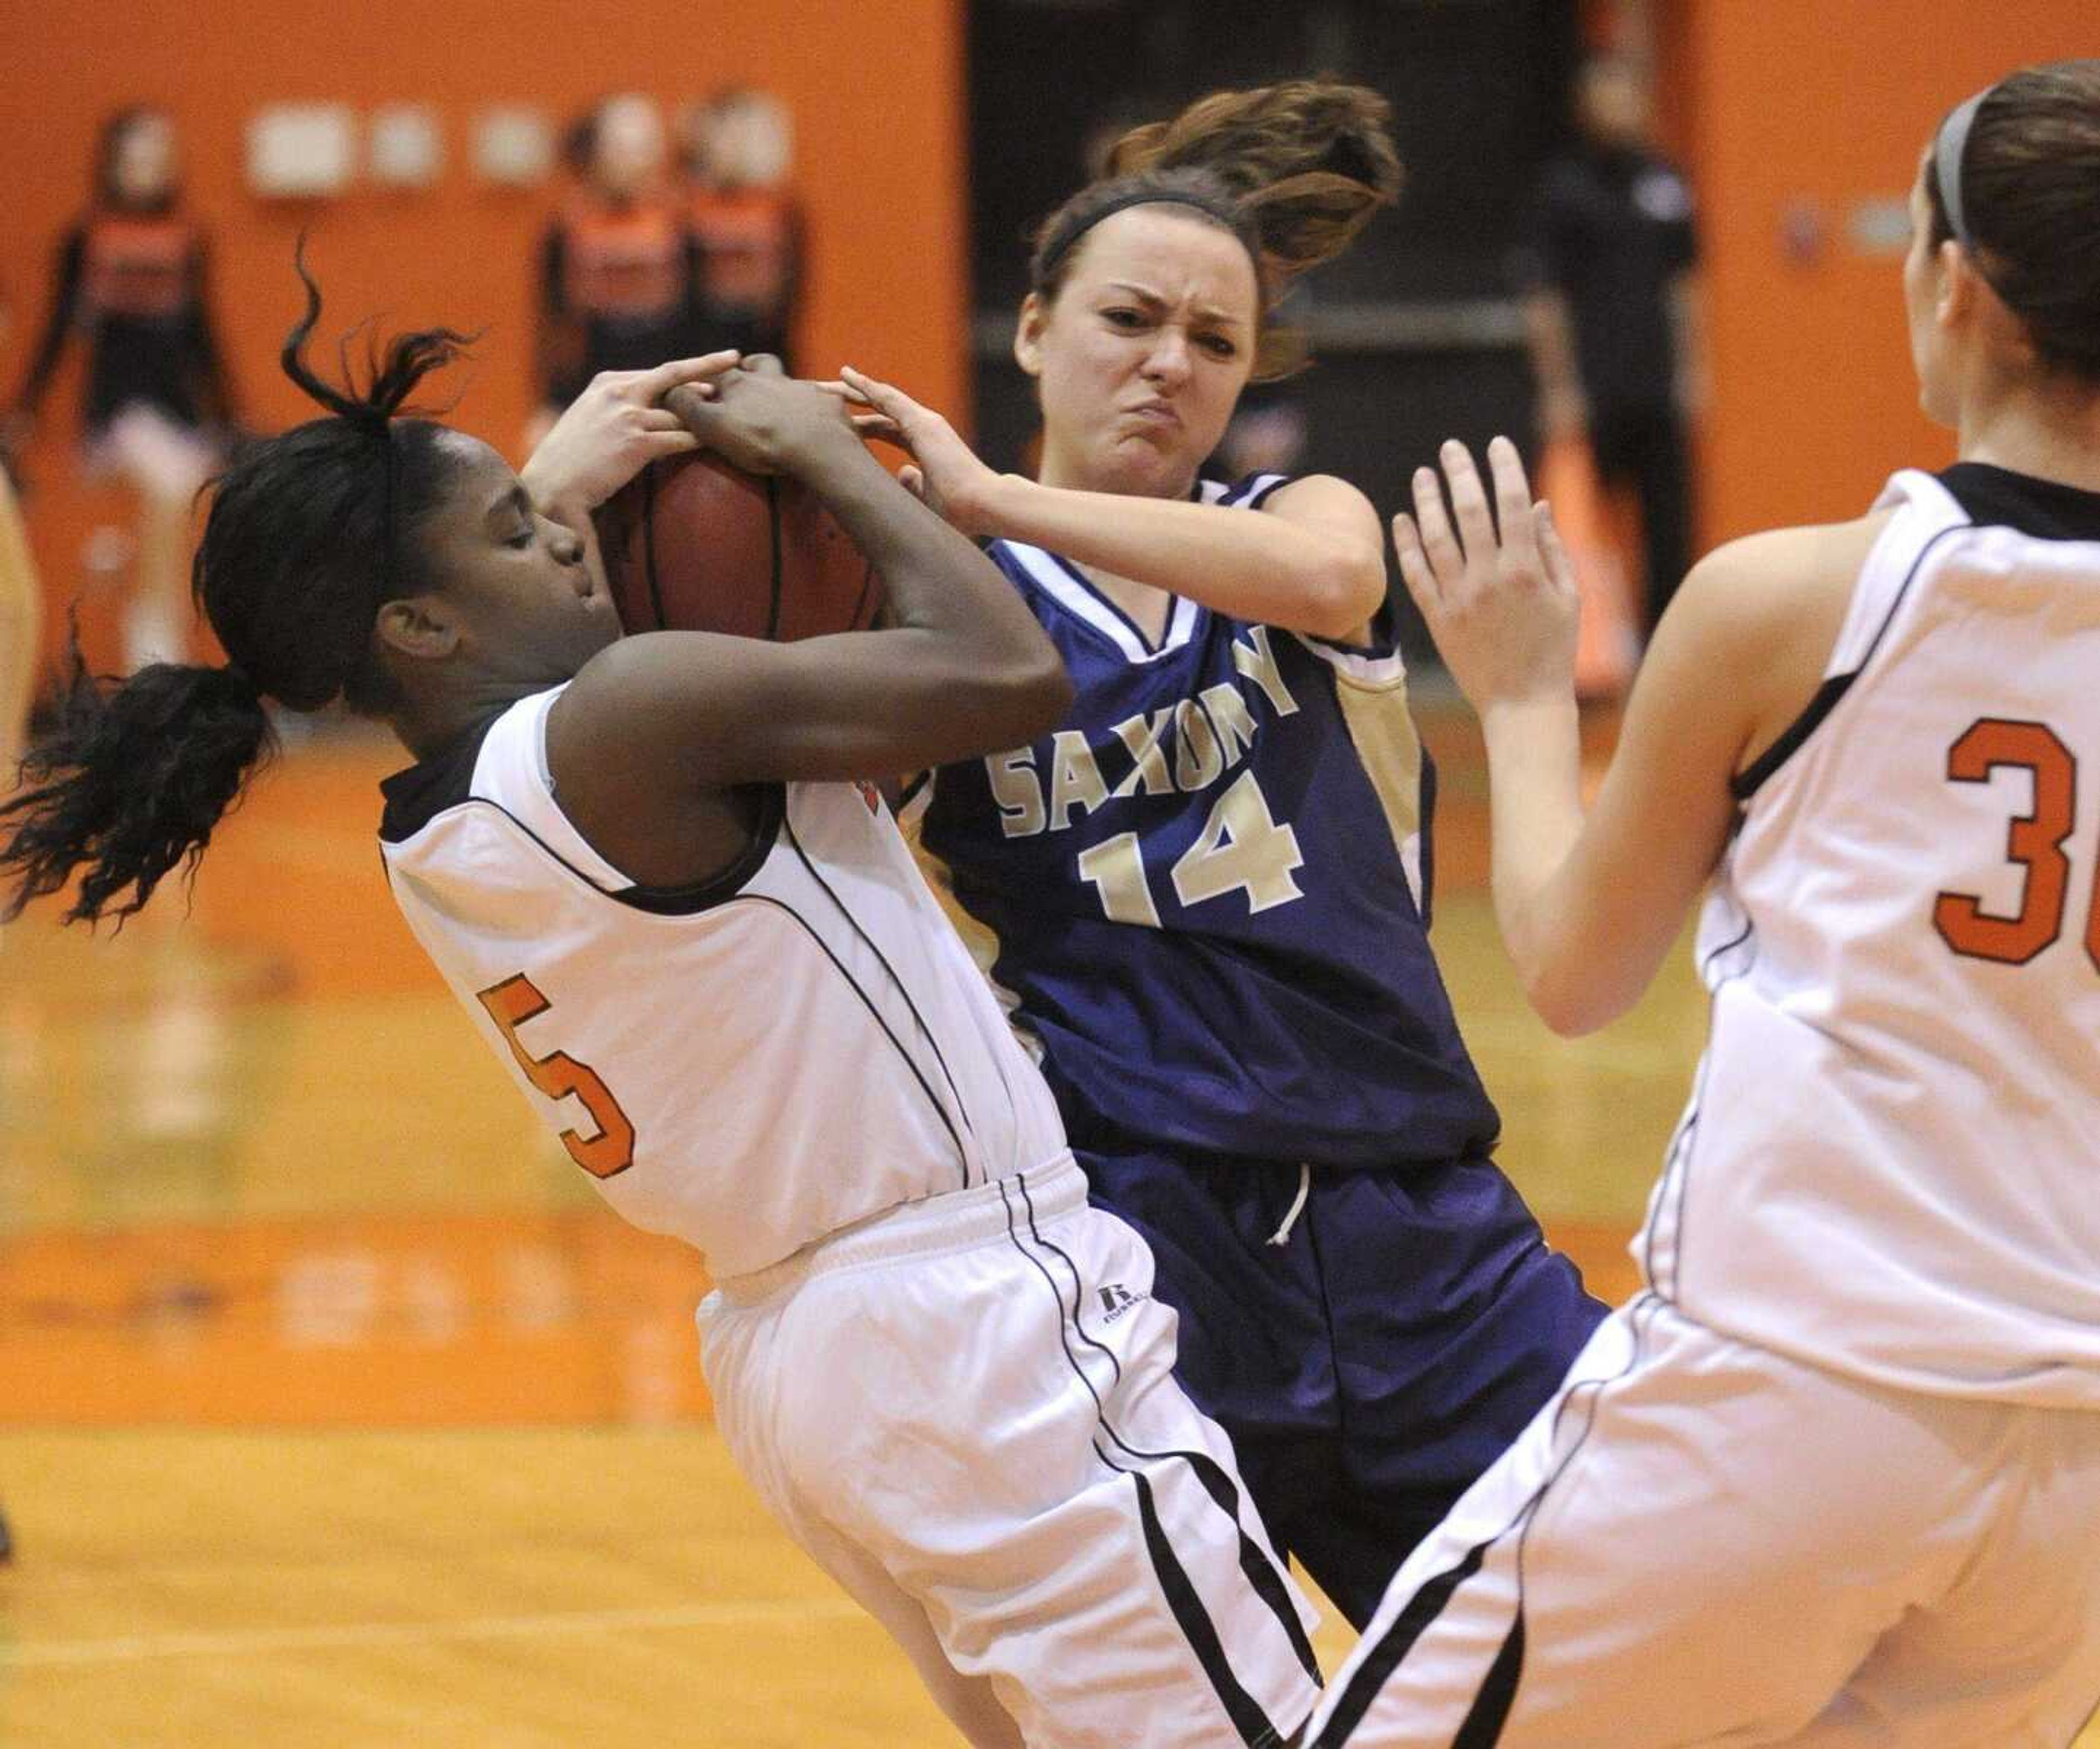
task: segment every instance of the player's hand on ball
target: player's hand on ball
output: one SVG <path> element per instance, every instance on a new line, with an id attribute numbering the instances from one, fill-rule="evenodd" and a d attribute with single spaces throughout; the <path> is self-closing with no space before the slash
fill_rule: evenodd
<path id="1" fill-rule="evenodd" d="M 777 357 L 755 354 L 712 382 L 710 392 L 681 387 L 667 397 L 666 405 L 681 418 L 698 444 L 737 467 L 752 473 L 802 475 L 821 464 L 826 455 L 860 451 L 840 400 L 816 383 L 787 378 Z"/>
<path id="2" fill-rule="evenodd" d="M 1574 569 L 1544 501 L 1533 504 L 1519 453 L 1508 439 L 1497 437 L 1488 448 L 1493 486 L 1493 510 L 1469 451 L 1455 439 L 1444 444 L 1440 457 L 1456 526 L 1434 470 L 1421 467 L 1413 477 L 1414 515 L 1396 515 L 1392 529 L 1402 575 L 1452 675 L 1478 712 L 1492 704 L 1572 695 L 1579 603 Z"/>
<path id="3" fill-rule="evenodd" d="M 600 373 L 539 441 L 520 476 L 541 506 L 594 510 L 654 460 L 690 451 L 698 443 L 682 420 L 662 403 L 675 390 L 711 395 L 714 383 L 738 364 L 735 351 L 721 351 L 696 358 L 674 360 L 646 371 Z"/>
<path id="4" fill-rule="evenodd" d="M 988 521 L 990 492 L 1000 476 L 981 460 L 942 415 L 911 399 L 902 391 L 849 366 L 842 369 L 840 380 L 829 387 L 852 405 L 867 410 L 854 414 L 854 425 L 862 435 L 898 444 L 910 455 L 912 462 L 900 470 L 899 480 L 960 532 L 975 537 L 998 533 Z"/>

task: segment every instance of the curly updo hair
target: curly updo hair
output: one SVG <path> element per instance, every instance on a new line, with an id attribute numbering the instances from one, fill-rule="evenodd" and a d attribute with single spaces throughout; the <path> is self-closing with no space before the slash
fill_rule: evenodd
<path id="1" fill-rule="evenodd" d="M 1167 203 L 1229 232 L 1242 243 L 1255 267 L 1260 301 L 1255 378 L 1271 381 L 1304 362 L 1303 338 L 1272 321 L 1276 303 L 1299 276 L 1343 253 L 1379 210 L 1396 201 L 1405 175 L 1391 135 L 1392 108 L 1384 98 L 1368 88 L 1323 78 L 1290 81 L 1254 90 L 1218 91 L 1199 99 L 1172 119 L 1128 130 L 1109 149 L 1105 174 L 1061 205 L 1037 228 L 1030 266 L 1030 289 L 1046 307 L 1061 292 L 1089 232 L 1105 218 L 1131 206 Z"/>

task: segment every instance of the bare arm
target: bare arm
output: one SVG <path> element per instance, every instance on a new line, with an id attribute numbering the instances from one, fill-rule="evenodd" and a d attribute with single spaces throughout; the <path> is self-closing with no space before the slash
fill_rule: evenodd
<path id="1" fill-rule="evenodd" d="M 761 780 L 880 778 L 1026 741 L 1052 727 L 1070 703 L 1070 686 L 1055 651 L 1017 593 L 979 550 L 899 486 L 860 444 L 835 398 L 775 374 L 743 369 L 721 379 L 719 398 L 704 401 L 679 390 L 669 400 L 702 443 L 741 466 L 791 475 L 815 491 L 883 576 L 893 621 L 888 629 L 781 644 L 693 633 L 657 633 L 620 640 L 586 665 L 549 718 L 549 757 L 565 795 L 595 795 L 585 810 L 602 815 Z"/>
<path id="2" fill-rule="evenodd" d="M 1582 806 L 1572 668 L 1577 607 L 1574 578 L 1547 514 L 1533 506 L 1515 449 L 1501 439 L 1491 450 L 1499 539 L 1477 473 L 1460 445 L 1447 445 L 1444 457 L 1458 528 L 1446 517 L 1433 475 L 1417 475 L 1415 516 L 1395 519 L 1402 570 L 1455 676 L 1480 715 L 1490 760 L 1493 899 L 1506 944 L 1535 1009 L 1558 1031 L 1591 1031 L 1626 1011 L 1648 985 L 1720 857 L 1736 816 L 1730 781 L 1798 717 L 1815 692 L 1859 568 L 1882 522 L 1762 535 L 1723 550 L 1696 568 L 1665 617 L 1635 689 L 1617 753 L 1591 809 Z"/>
<path id="3" fill-rule="evenodd" d="M 1668 298 L 1676 364 L 1674 390 L 1679 412 L 1688 420 L 1696 420 L 1704 413 L 1709 397 L 1704 295 L 1696 278 L 1688 272 L 1672 282 Z"/>
<path id="4" fill-rule="evenodd" d="M 1574 344 L 1572 315 L 1565 296 L 1548 286 L 1531 291 L 1524 303 L 1526 331 L 1538 400 L 1538 422 L 1541 434 L 1548 439 L 1580 435 L 1587 430 L 1590 415 Z"/>
<path id="5" fill-rule="evenodd" d="M 955 526 L 972 535 L 1005 537 L 1043 546 L 1070 559 L 1189 598 L 1232 616 L 1335 638 L 1354 638 L 1383 604 L 1388 584 L 1376 510 L 1358 489 L 1332 476 L 1308 476 L 1277 491 L 1261 511 L 1044 486 L 1020 475 L 995 474 L 970 451 L 943 417 L 889 386 L 849 370 L 844 382 L 875 411 L 863 428 L 904 444 L 915 463 L 907 476 Z"/>

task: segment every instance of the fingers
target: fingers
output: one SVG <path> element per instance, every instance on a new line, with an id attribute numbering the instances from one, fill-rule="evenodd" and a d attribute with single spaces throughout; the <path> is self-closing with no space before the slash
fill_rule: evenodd
<path id="1" fill-rule="evenodd" d="M 1449 484 L 1459 538 L 1467 555 L 1484 558 L 1493 551 L 1496 537 L 1485 489 L 1468 448 L 1454 439 L 1444 443 L 1439 453 Z"/>
<path id="2" fill-rule="evenodd" d="M 740 361 L 740 369 L 757 374 L 783 377 L 786 375 L 784 364 L 779 356 L 766 352 L 743 356 Z"/>
<path id="3" fill-rule="evenodd" d="M 841 367 L 841 379 L 861 402 L 901 422 L 920 409 L 918 404 L 901 390 L 873 378 L 850 365 Z"/>
<path id="4" fill-rule="evenodd" d="M 1521 458 L 1515 444 L 1505 436 L 1497 436 L 1489 444 L 1488 455 L 1494 490 L 1496 515 L 1504 550 L 1528 564 L 1534 560 L 1536 552 L 1531 497 Z"/>
<path id="5" fill-rule="evenodd" d="M 672 360 L 634 375 L 633 391 L 638 399 L 651 403 L 660 400 L 670 390 L 682 384 L 702 382 L 719 376 L 737 365 L 740 355 L 731 348 L 690 358 Z"/>
<path id="6" fill-rule="evenodd" d="M 1571 594 L 1579 593 L 1579 580 L 1573 561 L 1559 532 L 1550 504 L 1542 500 L 1531 510 L 1530 519 L 1547 579 L 1555 588 Z"/>
<path id="7" fill-rule="evenodd" d="M 1440 586 L 1456 583 L 1464 572 L 1465 556 L 1453 531 L 1436 474 L 1423 466 L 1413 475 L 1412 488 L 1420 544 Z"/>
<path id="8" fill-rule="evenodd" d="M 695 384 L 682 383 L 673 387 L 663 398 L 664 408 L 675 416 L 687 432 L 703 437 L 712 424 L 716 409 L 710 400 L 702 395 Z"/>
<path id="9" fill-rule="evenodd" d="M 857 432 L 864 438 L 890 443 L 902 447 L 909 448 L 908 441 L 897 422 L 885 414 L 850 414 L 851 421 Z"/>
<path id="10" fill-rule="evenodd" d="M 927 495 L 924 476 L 922 470 L 915 466 L 907 466 L 900 469 L 897 477 L 900 484 L 922 502 L 926 501 Z"/>
<path id="11" fill-rule="evenodd" d="M 1443 607 L 1440 591 L 1414 520 L 1403 511 L 1393 518 L 1392 527 L 1394 545 L 1403 579 L 1413 598 L 1433 628 Z"/>
<path id="12" fill-rule="evenodd" d="M 833 395 L 850 404 L 862 405 L 870 404 L 866 393 L 840 378 L 819 381 L 815 386 L 827 393 Z"/>

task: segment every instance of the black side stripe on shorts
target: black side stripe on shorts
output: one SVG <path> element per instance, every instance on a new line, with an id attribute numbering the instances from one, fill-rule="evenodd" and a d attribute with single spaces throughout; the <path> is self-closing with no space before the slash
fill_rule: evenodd
<path id="1" fill-rule="evenodd" d="M 1633 1350 L 1621 1372 L 1574 1387 L 1589 1392 L 1585 1424 L 1568 1451 L 1503 1528 L 1469 1552 L 1458 1564 L 1425 1582 L 1358 1666 L 1311 1749 L 1342 1749 L 1397 1669 L 1461 1586 L 1480 1573 L 1490 1551 L 1515 1531 L 1520 1535 L 1517 1607 L 1512 1625 L 1471 1706 L 1452 1749 L 1494 1749 L 1501 1738 L 1520 1681 L 1524 1650 L 1520 1542 L 1540 1504 L 1575 1460 L 1592 1431 L 1604 1391 L 1630 1375 L 1641 1363 L 1644 1345 L 1639 1313 L 1665 1303 L 1651 1292 L 1633 1303 Z M 1574 1391 L 1560 1405 L 1556 1420 L 1568 1411 Z"/>
<path id="2" fill-rule="evenodd" d="M 1149 1555 L 1171 1610 L 1244 1742 L 1252 1749 L 1271 1749 L 1286 1741 L 1258 1703 L 1238 1681 L 1208 1613 L 1159 1522 L 1149 1482 L 1141 1471 L 1126 1471 L 1136 1490 L 1141 1524 Z"/>
<path id="3" fill-rule="evenodd" d="M 1209 1614 L 1159 1525 L 1146 1478 L 1112 1457 L 1096 1440 L 1092 1449 L 1108 1469 L 1130 1477 L 1138 1485 L 1140 1508 L 1149 1555 L 1176 1619 L 1220 1701 L 1249 1749 L 1268 1749 L 1286 1740 L 1234 1676 Z M 1007 1217 L 1009 1241 L 1042 1277 L 1059 1311 L 1059 1340 L 1070 1367 L 1095 1402 L 1098 1423 L 1114 1439 L 1100 1396 L 1074 1354 L 1065 1332 L 1067 1307 L 1044 1264 L 1021 1243 L 1006 1180 L 997 1180 Z M 1026 1195 L 1026 1173 L 1013 1179 Z"/>
<path id="4" fill-rule="evenodd" d="M 1259 1597 L 1276 1616 L 1301 1664 L 1317 1685 L 1324 1681 L 1316 1654 L 1290 1596 L 1288 1584 L 1273 1559 L 1246 1531 L 1240 1517 L 1241 1493 L 1229 1473 L 1205 1452 L 1189 1451 L 1154 1451 L 1135 1447 L 1109 1422 L 1104 1410 L 1100 1419 L 1104 1430 L 1122 1451 L 1138 1460 L 1158 1462 L 1178 1459 L 1188 1464 L 1222 1513 L 1232 1522 L 1238 1538 L 1240 1569 Z M 1077 1264 L 1066 1252 L 1042 1234 L 1024 1175 L 1017 1182 L 1026 1210 L 1030 1234 L 1037 1244 L 1061 1260 L 1073 1279 L 1073 1296 L 1069 1312 L 1071 1326 L 1083 1341 L 1107 1357 L 1118 1381 L 1122 1375 L 1119 1362 L 1111 1349 L 1085 1330 L 1081 1312 L 1085 1296 Z"/>

